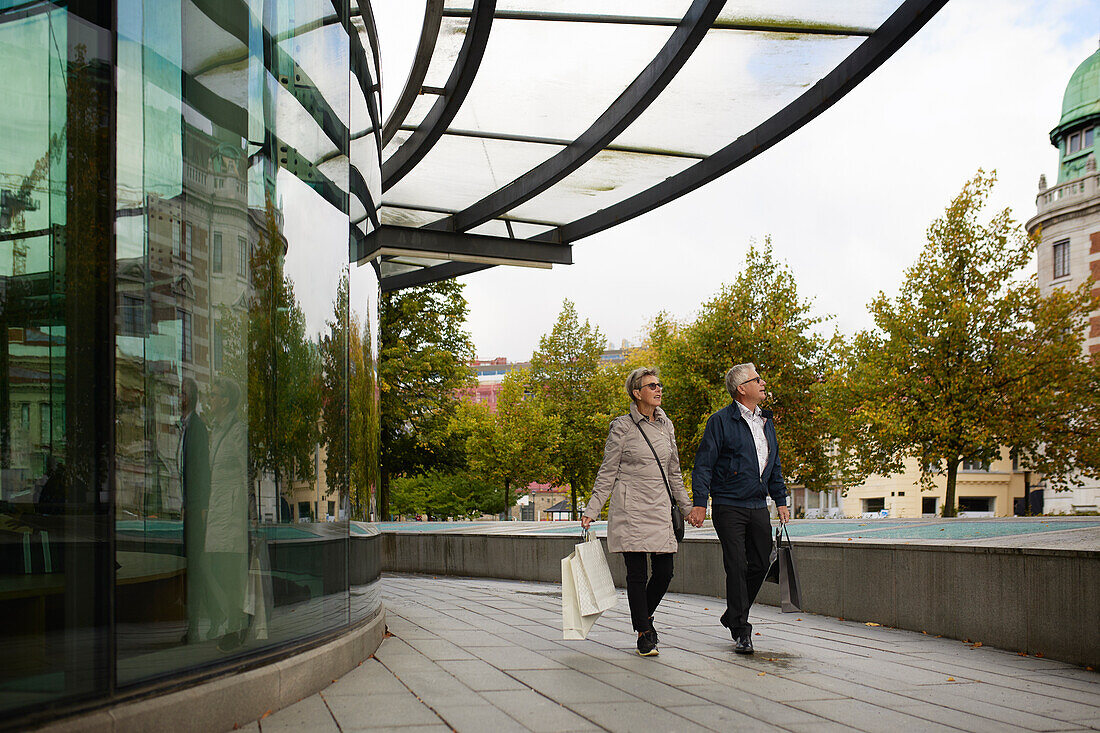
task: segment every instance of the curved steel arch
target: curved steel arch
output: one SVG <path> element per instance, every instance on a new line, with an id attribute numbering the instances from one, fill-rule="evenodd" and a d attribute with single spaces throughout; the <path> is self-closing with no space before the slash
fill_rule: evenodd
<path id="1" fill-rule="evenodd" d="M 566 147 L 544 162 L 455 215 L 425 228 L 436 229 L 449 228 L 455 231 L 467 231 L 527 201 L 553 186 L 598 154 L 647 109 L 678 73 L 702 41 L 725 4 L 725 0 L 694 0 L 679 24 L 654 58 L 591 126 Z"/>
<path id="2" fill-rule="evenodd" d="M 470 21 L 457 62 L 446 84 L 443 96 L 437 100 L 417 130 L 389 159 L 383 162 L 382 181 L 382 191 L 388 190 L 418 164 L 440 138 L 461 107 L 480 66 L 488 40 L 497 0 L 475 0 Z"/>
<path id="3" fill-rule="evenodd" d="M 427 0 L 425 7 L 425 16 L 414 60 L 404 87 L 389 117 L 384 124 L 381 141 L 383 148 L 387 145 L 402 125 L 420 92 L 436 46 L 443 13 L 443 0 Z"/>
<path id="4" fill-rule="evenodd" d="M 531 238 L 540 241 L 573 242 L 640 215 L 682 196 L 734 169 L 768 149 L 806 124 L 834 104 L 883 63 L 918 31 L 946 4 L 947 0 L 906 0 L 895 12 L 839 65 L 798 98 L 752 130 L 704 160 L 640 193 L 592 214 Z"/>

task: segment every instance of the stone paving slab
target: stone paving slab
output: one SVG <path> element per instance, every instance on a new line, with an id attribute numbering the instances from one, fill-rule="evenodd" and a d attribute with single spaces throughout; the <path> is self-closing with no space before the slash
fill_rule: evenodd
<path id="1" fill-rule="evenodd" d="M 738 656 L 717 618 L 724 604 L 718 598 L 669 594 L 654 618 L 661 636 L 660 657 L 637 657 L 624 592 L 618 605 L 603 615 L 585 642 L 560 639 L 560 588 L 550 584 L 389 574 L 382 582 L 390 633 L 374 656 L 321 692 L 249 726 L 263 733 L 282 731 L 533 731 L 537 733 L 605 731 L 785 731 L 791 733 L 947 731 L 1100 731 L 1100 674 L 1068 664 L 927 635 L 809 614 L 781 614 L 775 607 L 753 607 L 755 656 Z"/>

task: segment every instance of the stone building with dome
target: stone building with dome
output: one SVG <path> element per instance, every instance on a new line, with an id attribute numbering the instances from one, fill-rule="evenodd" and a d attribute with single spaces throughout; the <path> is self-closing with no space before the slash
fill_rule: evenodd
<path id="1" fill-rule="evenodd" d="M 1065 91 L 1060 119 L 1050 134 L 1051 144 L 1058 149 L 1059 159 L 1057 179 L 1053 186 L 1048 184 L 1045 174 L 1040 176 L 1036 215 L 1026 223 L 1029 234 L 1039 232 L 1041 238 L 1037 254 L 1038 284 L 1042 295 L 1048 295 L 1055 288 L 1076 289 L 1091 277 L 1094 282 L 1094 293 L 1100 292 L 1100 174 L 1097 169 L 1096 153 L 1100 137 L 1100 49 L 1080 64 L 1070 78 Z M 1064 492 L 1044 491 L 1044 511 L 1058 513 L 1097 510 L 1100 505 L 1100 482 L 1091 479 L 1085 486 Z M 1100 354 L 1100 309 L 1090 314 L 1084 347 L 1087 354 Z"/>

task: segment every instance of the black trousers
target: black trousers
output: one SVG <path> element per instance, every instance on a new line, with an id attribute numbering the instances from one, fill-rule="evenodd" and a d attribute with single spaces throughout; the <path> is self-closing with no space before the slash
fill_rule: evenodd
<path id="1" fill-rule="evenodd" d="M 712 522 L 721 544 L 726 578 L 726 592 L 727 608 L 721 619 L 722 624 L 731 630 L 735 637 L 751 634 L 752 627 L 748 620 L 749 610 L 759 591 L 768 568 L 772 543 L 770 517 L 767 508 L 751 509 L 725 505 L 714 505 L 712 511 Z"/>
<path id="2" fill-rule="evenodd" d="M 651 627 L 650 619 L 667 590 L 673 576 L 674 564 L 674 553 L 622 552 L 626 568 L 626 584 L 633 628 L 639 632 L 647 630 Z M 647 573 L 647 554 L 652 564 L 652 574 Z"/>

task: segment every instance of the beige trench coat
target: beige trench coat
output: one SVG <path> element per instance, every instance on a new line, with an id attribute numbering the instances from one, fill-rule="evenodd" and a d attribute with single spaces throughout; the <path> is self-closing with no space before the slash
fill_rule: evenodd
<path id="1" fill-rule="evenodd" d="M 612 420 L 605 448 L 604 458 L 594 483 L 591 499 L 585 508 L 584 515 L 596 520 L 610 497 L 607 543 L 609 552 L 641 552 L 672 553 L 677 551 L 678 545 L 672 528 L 670 499 L 659 467 L 652 452 L 636 426 L 640 423 L 661 460 L 672 491 L 685 518 L 691 509 L 691 501 L 683 485 L 673 426 L 661 408 L 656 408 L 653 422 L 646 420 L 633 404 L 630 413 Z"/>

